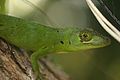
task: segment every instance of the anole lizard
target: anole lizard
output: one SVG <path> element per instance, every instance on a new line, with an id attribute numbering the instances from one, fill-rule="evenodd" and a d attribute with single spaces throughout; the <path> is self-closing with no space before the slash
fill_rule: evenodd
<path id="1" fill-rule="evenodd" d="M 69 53 L 77 51 L 89 49 L 93 48 L 97 48 L 106 46 L 110 44 L 110 40 L 108 38 L 101 35 L 91 29 L 79 29 L 74 27 L 68 28 L 53 28 L 48 26 L 42 25 L 38 23 L 32 22 L 18 18 L 6 15 L 4 15 L 0 14 L 0 37 L 1 37 L 11 43 L 17 46 L 26 50 L 31 50 L 35 52 L 30 56 L 30 57 L 35 73 L 41 78 L 43 77 L 39 70 L 39 66 L 37 62 L 38 59 L 49 54 L 54 53 Z"/>

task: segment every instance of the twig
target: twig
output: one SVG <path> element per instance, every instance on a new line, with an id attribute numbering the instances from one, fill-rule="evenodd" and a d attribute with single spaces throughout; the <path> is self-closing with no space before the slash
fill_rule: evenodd
<path id="1" fill-rule="evenodd" d="M 86 0 L 87 3 L 89 7 L 98 21 L 105 30 L 113 37 L 119 42 L 120 42 L 120 32 L 108 21 L 96 7 L 91 0 Z"/>

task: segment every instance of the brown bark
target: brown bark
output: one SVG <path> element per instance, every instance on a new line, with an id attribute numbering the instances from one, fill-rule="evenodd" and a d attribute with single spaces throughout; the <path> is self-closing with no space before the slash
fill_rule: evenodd
<path id="1" fill-rule="evenodd" d="M 36 79 L 36 76 L 33 70 L 29 57 L 27 52 L 22 49 L 20 49 L 12 45 L 1 39 L 0 40 L 0 80 L 38 80 L 40 79 Z M 44 79 L 42 80 L 71 80 L 68 75 L 67 75 L 59 69 L 52 64 L 49 60 L 45 59 L 40 59 L 39 62 L 41 67 L 42 67 L 41 71 L 44 75 L 45 73 Z"/>

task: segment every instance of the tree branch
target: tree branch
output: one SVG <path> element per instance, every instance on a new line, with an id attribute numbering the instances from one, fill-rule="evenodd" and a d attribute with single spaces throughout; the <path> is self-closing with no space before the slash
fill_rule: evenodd
<path id="1" fill-rule="evenodd" d="M 29 57 L 28 53 L 22 49 L 20 49 L 8 43 L 2 39 L 0 39 L 0 80 L 38 80 L 33 70 Z M 41 71 L 44 75 L 45 73 L 45 75 L 43 80 L 71 80 L 70 77 L 63 72 L 52 64 L 50 61 L 44 58 L 39 60 L 39 62 L 41 67 Z"/>

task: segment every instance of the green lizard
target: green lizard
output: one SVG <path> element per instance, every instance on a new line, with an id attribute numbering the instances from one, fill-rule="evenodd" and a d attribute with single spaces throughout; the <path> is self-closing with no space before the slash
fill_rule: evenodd
<path id="1" fill-rule="evenodd" d="M 6 9 L 5 6 L 6 0 L 0 0 L 0 12 L 1 14 L 5 14 L 6 13 Z"/>
<path id="2" fill-rule="evenodd" d="M 37 62 L 38 59 L 49 54 L 56 53 L 69 53 L 77 51 L 89 49 L 93 48 L 97 48 L 106 46 L 110 44 L 110 40 L 108 38 L 101 35 L 91 29 L 79 29 L 74 27 L 68 28 L 53 28 L 48 26 L 42 25 L 38 23 L 32 22 L 18 18 L 10 16 L 0 14 L 0 37 L 1 37 L 11 43 L 17 46 L 26 50 L 31 50 L 35 52 L 30 56 L 30 58 L 35 72 L 41 79 L 42 77 L 42 75 L 39 70 L 39 66 Z"/>

